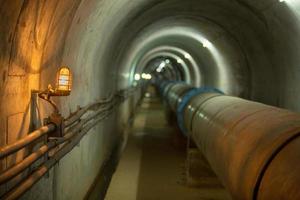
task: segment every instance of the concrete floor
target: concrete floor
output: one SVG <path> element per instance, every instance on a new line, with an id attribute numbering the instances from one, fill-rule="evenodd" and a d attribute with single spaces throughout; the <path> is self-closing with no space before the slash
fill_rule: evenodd
<path id="1" fill-rule="evenodd" d="M 176 137 L 176 129 L 167 124 L 162 105 L 157 97 L 145 98 L 136 115 L 132 129 L 131 129 L 127 146 L 123 154 L 116 172 L 113 177 L 105 199 L 108 200 L 171 200 L 187 200 L 230 199 L 226 191 L 219 187 L 209 187 L 205 188 L 187 187 L 185 183 L 185 165 L 186 155 L 185 146 L 181 144 Z"/>

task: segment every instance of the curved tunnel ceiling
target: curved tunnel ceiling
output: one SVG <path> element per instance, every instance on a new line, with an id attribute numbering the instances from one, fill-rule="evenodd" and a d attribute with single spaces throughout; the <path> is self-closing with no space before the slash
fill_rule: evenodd
<path id="1" fill-rule="evenodd" d="M 119 66 L 119 87 L 125 87 L 133 83 L 135 73 L 142 73 L 149 59 L 154 57 L 165 56 L 176 58 L 180 57 L 184 62 L 183 69 L 186 81 L 196 86 L 207 85 L 216 87 L 231 95 L 235 95 L 274 105 L 285 106 L 285 100 L 281 98 L 283 88 L 292 83 L 285 78 L 292 75 L 283 68 L 288 65 L 295 70 L 297 59 L 287 53 L 296 50 L 298 46 L 293 46 L 293 41 L 289 34 L 299 34 L 297 17 L 291 10 L 286 2 L 280 2 L 276 0 L 262 1 L 232 0 L 196 0 L 182 1 L 176 0 L 166 1 L 148 1 L 133 12 L 114 42 L 110 65 Z M 287 22 L 292 24 L 293 33 L 284 32 L 282 25 Z M 185 59 L 184 53 L 189 54 L 193 60 Z M 285 63 L 278 56 L 285 57 Z M 285 43 L 280 41 L 285 37 Z"/>
<path id="2" fill-rule="evenodd" d="M 175 60 L 181 67 L 181 71 L 183 72 L 184 76 L 183 78 L 187 83 L 192 84 L 196 86 L 200 86 L 202 78 L 201 79 L 201 74 L 199 70 L 200 69 L 197 63 L 191 55 L 187 52 L 177 47 L 169 46 L 160 46 L 149 51 L 140 58 L 142 59 L 136 59 L 138 60 L 136 64 L 132 64 L 131 73 L 132 74 L 143 70 L 148 63 L 152 60 L 159 57 L 171 58 Z"/>
<path id="3" fill-rule="evenodd" d="M 169 59 L 171 64 L 166 70 L 169 77 L 175 77 L 197 86 L 207 85 L 217 87 L 228 94 L 300 112 L 300 69 L 299 65 L 300 61 L 300 0 L 66 0 L 32 1 L 31 0 L 1 1 L 0 8 L 2 26 L 0 32 L 1 94 L 0 101 L 1 119 L 0 128 L 2 132 L 0 139 L 1 146 L 6 144 L 10 139 L 17 140 L 19 132 L 8 134 L 10 128 L 15 129 L 15 124 L 23 124 L 23 120 L 28 117 L 32 90 L 45 89 L 49 83 L 53 83 L 56 71 L 60 65 L 70 66 L 74 76 L 72 92 L 69 97 L 55 99 L 61 109 L 61 113 L 65 116 L 83 106 L 112 95 L 118 90 L 126 88 L 135 82 L 134 77 L 136 73 L 152 73 L 160 63 Z M 125 104 L 107 121 L 93 131 L 102 133 L 87 136 L 78 149 L 70 154 L 63 164 L 57 167 L 55 178 L 56 184 L 42 182 L 43 187 L 49 189 L 48 185 L 53 185 L 57 199 L 74 199 L 82 197 L 88 189 L 114 143 L 121 135 L 115 134 L 124 130 L 136 102 L 131 101 Z M 50 110 L 43 104 L 36 119 L 46 117 Z M 72 177 L 72 183 L 84 182 L 87 184 L 71 184 L 63 177 Z M 88 170 L 84 167 L 93 166 Z M 6 168 L 0 164 L 1 169 Z M 48 195 L 48 191 L 42 194 Z"/>
<path id="4" fill-rule="evenodd" d="M 77 101 L 86 104 L 92 99 L 96 99 L 113 90 L 124 88 L 133 83 L 134 74 L 142 72 L 147 63 L 148 55 L 152 58 L 164 56 L 182 60 L 182 71 L 184 71 L 184 80 L 197 86 L 202 85 L 208 85 L 217 87 L 226 93 L 294 110 L 300 110 L 298 103 L 300 88 L 296 86 L 300 78 L 299 67 L 300 59 L 298 55 L 300 48 L 298 39 L 300 35 L 299 16 L 299 0 L 189 0 L 185 1 L 177 0 L 103 0 L 75 1 L 67 0 L 41 3 L 34 1 L 29 1 L 9 3 L 5 2 L 1 11 L 4 15 L 3 19 L 9 26 L 3 28 L 3 68 L 2 72 L 4 83 L 6 74 L 20 76 L 28 72 L 34 74 L 28 81 L 33 84 L 35 88 L 47 86 L 56 68 L 61 63 L 71 66 L 74 76 L 74 90 L 71 96 L 72 100 L 61 104 L 67 109 L 76 107 Z M 27 46 L 32 47 L 30 52 L 26 50 Z M 16 9 L 15 13 L 8 12 Z"/>
<path id="5" fill-rule="evenodd" d="M 247 79 L 247 67 L 241 67 L 243 71 L 234 68 L 236 67 L 228 63 L 236 57 L 242 57 L 239 50 L 231 44 L 235 41 L 221 40 L 215 44 L 212 41 L 210 32 L 217 31 L 222 35 L 223 34 L 218 26 L 207 28 L 209 26 L 198 20 L 192 20 L 168 18 L 167 19 L 161 20 L 149 26 L 138 35 L 127 52 L 125 60 L 120 66 L 124 67 L 127 74 L 129 70 L 132 78 L 134 73 L 141 73 L 141 72 L 145 65 L 143 62 L 150 52 L 152 52 L 156 49 L 161 49 L 160 54 L 156 51 L 158 56 L 162 56 L 166 53 L 171 52 L 175 50 L 177 53 L 177 58 L 182 63 L 186 73 L 194 76 L 192 80 L 187 79 L 186 81 L 192 83 L 196 86 L 205 85 L 209 85 L 217 87 L 230 94 L 239 95 L 240 91 L 236 88 L 232 88 L 233 85 L 237 85 L 241 86 L 245 83 L 237 80 L 234 74 L 238 73 L 243 77 L 243 81 Z M 226 53 L 221 52 L 217 45 L 222 45 L 227 47 L 226 50 L 227 53 L 234 52 L 234 54 L 230 55 L 226 58 Z M 243 65 L 243 59 L 239 65 Z"/>

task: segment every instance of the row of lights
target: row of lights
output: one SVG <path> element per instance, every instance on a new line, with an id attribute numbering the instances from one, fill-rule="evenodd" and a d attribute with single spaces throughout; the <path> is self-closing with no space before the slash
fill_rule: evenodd
<path id="1" fill-rule="evenodd" d="M 141 78 L 147 80 L 151 80 L 152 78 L 151 74 L 142 73 L 141 75 L 139 74 L 135 74 L 135 77 L 134 77 L 136 81 L 139 81 Z"/>
<path id="2" fill-rule="evenodd" d="M 201 42 L 202 42 L 203 47 L 206 48 L 210 49 L 212 47 L 212 43 L 208 40 L 204 38 Z"/>
<path id="3" fill-rule="evenodd" d="M 159 66 L 156 70 L 159 74 L 164 68 L 165 68 L 167 64 L 170 64 L 170 60 L 169 59 L 165 59 L 167 60 L 161 62 Z"/>

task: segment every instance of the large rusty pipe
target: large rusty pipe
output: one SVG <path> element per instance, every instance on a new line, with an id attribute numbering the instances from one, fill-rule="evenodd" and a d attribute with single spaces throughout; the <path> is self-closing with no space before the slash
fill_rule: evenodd
<path id="1" fill-rule="evenodd" d="M 201 93 L 203 94 L 192 96 L 184 109 L 183 115 L 184 121 L 184 125 L 190 136 L 205 156 L 213 169 L 226 188 L 230 191 L 233 199 L 248 200 L 260 199 L 264 200 L 275 199 L 300 199 L 300 172 L 298 169 L 300 165 L 300 115 L 286 110 L 250 101 L 235 97 L 227 96 L 215 93 Z"/>
<path id="2" fill-rule="evenodd" d="M 220 95 L 212 97 L 213 94 L 204 94 L 201 101 L 198 98 L 198 106 L 186 108 L 185 117 L 193 115 L 190 122 L 191 126 L 187 127 L 194 141 L 201 150 L 218 176 L 231 193 L 234 199 L 271 199 L 270 195 L 283 195 L 286 199 L 300 199 L 300 194 L 295 186 L 300 184 L 300 173 L 294 174 L 293 178 L 286 179 L 287 174 L 281 173 L 272 173 L 271 177 L 276 180 L 279 179 L 283 181 L 277 185 L 270 181 L 264 183 L 266 171 L 270 171 L 279 165 L 289 167 L 284 169 L 294 168 L 300 164 L 300 158 L 292 160 L 285 160 L 286 162 L 277 163 L 272 162 L 282 153 L 285 148 L 289 148 L 291 141 L 299 140 L 300 126 L 300 115 L 289 111 L 233 97 Z M 285 188 L 283 193 L 278 189 L 283 182 L 293 187 Z M 294 155 L 300 151 L 300 146 L 293 146 Z M 284 157 L 291 158 L 292 156 L 285 154 Z M 286 198 L 290 194 L 294 195 L 290 198 Z M 268 190 L 262 190 L 261 186 L 267 189 Z"/>

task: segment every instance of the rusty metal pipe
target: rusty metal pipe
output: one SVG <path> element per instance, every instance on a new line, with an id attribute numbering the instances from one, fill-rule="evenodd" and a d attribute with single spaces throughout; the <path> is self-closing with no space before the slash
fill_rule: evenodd
<path id="1" fill-rule="evenodd" d="M 31 154 L 19 163 L 18 163 L 0 174 L 0 184 L 1 184 L 7 181 L 16 176 L 20 173 L 26 169 L 32 164 L 35 162 L 53 148 L 72 139 L 77 133 L 81 131 L 87 123 L 93 119 L 97 119 L 97 117 L 105 112 L 106 112 L 112 109 L 106 108 L 107 109 L 102 108 L 96 112 L 86 118 L 82 120 L 77 124 L 69 130 L 66 133 L 63 138 L 61 138 L 58 140 L 53 140 L 47 143 L 48 144 L 41 147 L 36 151 Z"/>
<path id="2" fill-rule="evenodd" d="M 68 127 L 72 125 L 76 122 L 80 120 L 82 116 L 88 112 L 90 110 L 98 110 L 102 108 L 113 106 L 113 105 L 118 103 L 116 100 L 120 97 L 127 98 L 135 92 L 140 87 L 134 87 L 128 89 L 119 91 L 119 92 L 114 95 L 112 95 L 105 99 L 103 99 L 95 103 L 92 103 L 82 108 L 79 108 L 76 112 L 72 114 L 66 119 L 64 123 L 65 127 Z"/>
<path id="3" fill-rule="evenodd" d="M 266 170 L 274 165 L 272 160 L 281 152 L 288 147 L 287 143 L 291 140 L 299 140 L 300 126 L 300 115 L 289 111 L 233 97 L 219 95 L 211 98 L 211 95 L 205 94 L 207 98 L 203 97 L 200 107 L 194 109 L 194 116 L 191 121 L 192 126 L 189 130 L 193 139 L 199 148 L 206 156 L 211 166 L 235 199 L 242 199 L 246 200 L 258 199 L 261 193 L 267 192 L 260 189 L 261 182 L 265 175 Z M 278 190 L 274 187 L 269 187 L 272 183 L 268 182 L 264 188 L 268 188 L 269 192 L 278 194 Z M 272 173 L 273 177 L 284 179 L 287 174 L 277 173 L 279 174 Z M 292 186 L 284 190 L 299 195 Z M 293 181 L 298 180 L 299 185 L 300 173 L 294 175 Z M 300 146 L 292 148 L 296 152 L 300 152 Z M 285 156 L 290 157 L 286 153 Z M 294 195 L 292 199 L 296 199 Z M 299 156 L 297 162 L 299 162 Z"/>
<path id="4" fill-rule="evenodd" d="M 74 148 L 81 140 L 88 131 L 112 113 L 115 106 L 117 106 L 134 93 L 137 87 L 120 91 L 111 98 L 89 105 L 84 108 L 77 111 L 65 120 L 68 126 L 65 130 L 65 135 L 57 140 L 54 138 L 50 140 L 47 144 L 42 146 L 39 150 L 31 154 L 19 163 L 8 169 L 0 175 L 0 181 L 1 183 L 11 179 L 23 171 L 36 161 L 43 155 L 59 145 L 62 144 L 55 152 L 51 152 L 52 155 L 48 161 L 42 163 L 35 171 L 20 183 L 3 195 L 0 199 L 17 199 L 29 189 L 53 167 L 60 159 Z M 6 146 L 2 152 L 3 157 L 15 152 L 29 144 L 37 139 L 37 135 L 40 130 L 33 132 L 36 139 L 31 139 L 28 144 L 28 136 L 25 141 L 19 141 L 10 146 Z M 83 119 L 80 118 L 89 110 L 94 110 L 95 112 Z M 55 125 L 51 124 L 45 127 L 49 128 L 48 132 L 52 131 L 52 125 L 55 130 Z M 43 132 L 42 135 L 46 135 L 48 133 L 44 127 L 42 127 Z"/>
<path id="5" fill-rule="evenodd" d="M 0 148 L 0 159 L 1 159 L 10 155 L 14 153 L 27 146 L 41 137 L 55 130 L 55 125 L 53 124 L 49 124 L 47 125 L 42 127 L 30 133 L 25 137 L 19 140 L 14 143 Z M 89 110 L 98 105 L 110 103 L 111 104 L 112 99 L 110 98 L 107 100 L 103 100 L 85 107 L 85 108 L 78 110 L 75 115 L 73 115 L 70 117 L 65 121 L 66 125 L 66 127 L 68 127 L 72 125 L 77 121 Z"/>
<path id="6" fill-rule="evenodd" d="M 68 127 L 75 123 L 76 121 L 80 120 L 80 118 L 90 110 L 96 110 L 94 109 L 98 107 L 110 105 L 113 100 L 113 99 L 114 96 L 112 94 L 109 98 L 101 100 L 95 103 L 92 103 L 82 108 L 80 108 L 74 113 L 66 119 L 64 123 L 65 123 L 65 127 Z"/>
<path id="7" fill-rule="evenodd" d="M 60 144 L 63 144 L 54 153 L 49 160 L 41 164 L 31 175 L 2 196 L 1 195 L 0 199 L 17 199 L 29 189 L 53 167 L 60 159 L 74 148 L 81 140 L 88 131 L 95 126 L 104 119 L 108 117 L 113 111 L 113 108 L 123 102 L 127 98 L 132 95 L 137 88 L 131 88 L 131 89 L 118 92 L 113 99 L 105 100 L 100 103 L 92 104 L 85 108 L 85 112 L 93 108 L 95 112 L 84 119 L 79 119 L 86 113 L 82 113 L 80 108 L 77 112 L 67 118 L 68 124 L 70 127 L 67 128 L 64 137 L 60 138 L 57 140 L 52 140 L 45 145 L 41 147 L 38 151 L 31 154 L 21 162 L 15 165 L 0 175 L 0 179 L 3 181 L 6 181 L 14 177 L 40 158 L 43 155 L 52 149 Z M 19 146 L 25 147 L 27 143 L 21 144 L 16 148 L 20 148 Z M 95 111 L 95 106 L 98 107 Z M 77 122 L 79 122 L 75 125 L 72 125 Z M 51 125 L 49 128 L 53 127 Z"/>
<path id="8" fill-rule="evenodd" d="M 56 146 L 57 145 L 53 142 L 51 142 L 46 145 L 44 145 L 38 149 L 38 150 L 31 154 L 19 163 L 8 169 L 0 174 L 0 184 L 2 184 L 9 180 L 13 178 L 26 169 L 32 164 L 47 153 L 50 149 Z"/>
<path id="9" fill-rule="evenodd" d="M 189 137 L 191 137 L 202 152 L 221 181 L 231 194 L 233 199 L 246 200 L 289 199 L 300 199 L 300 172 L 298 169 L 300 162 L 300 115 L 286 110 L 246 100 L 240 98 L 227 96 L 215 93 L 203 93 L 203 94 L 192 97 L 184 109 L 183 117 L 185 127 L 189 133 Z M 173 86 L 169 92 L 172 93 Z"/>
<path id="10" fill-rule="evenodd" d="M 99 117 L 85 127 L 71 140 L 67 143 L 63 144 L 63 146 L 49 158 L 49 160 L 44 163 L 39 167 L 26 179 L 10 191 L 3 196 L 2 195 L 1 199 L 6 200 L 13 200 L 17 199 L 22 195 L 28 190 L 46 174 L 56 163 L 74 148 L 88 132 L 88 131 L 109 115 L 112 111 L 104 113 L 103 114 L 103 115 Z"/>
<path id="11" fill-rule="evenodd" d="M 13 153 L 14 153 L 30 144 L 38 139 L 43 136 L 55 130 L 55 128 L 56 128 L 54 124 L 50 124 L 45 126 L 44 126 L 33 132 L 28 134 L 27 136 L 19 140 L 12 144 L 0 148 L 0 159 L 1 159 Z"/>

